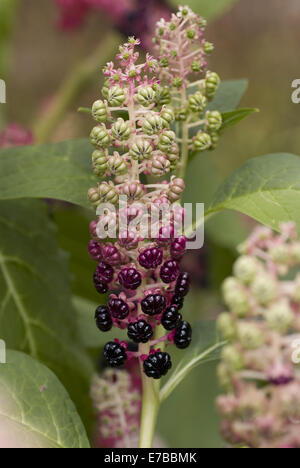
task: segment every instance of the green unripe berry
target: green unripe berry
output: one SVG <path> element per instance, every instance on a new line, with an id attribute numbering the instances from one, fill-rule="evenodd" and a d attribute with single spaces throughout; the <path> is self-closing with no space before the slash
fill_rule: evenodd
<path id="1" fill-rule="evenodd" d="M 223 297 L 225 303 L 234 314 L 238 317 L 242 318 L 246 316 L 249 310 L 250 305 L 249 304 L 249 300 L 247 295 L 245 291 L 237 279 L 232 277 L 228 277 L 224 282 L 222 286 Z"/>
<path id="2" fill-rule="evenodd" d="M 151 136 L 154 135 L 158 133 L 162 130 L 163 126 L 163 121 L 160 116 L 150 114 L 144 120 L 142 128 L 144 133 Z"/>
<path id="3" fill-rule="evenodd" d="M 119 141 L 125 141 L 129 139 L 131 134 L 131 130 L 129 122 L 125 122 L 123 118 L 118 118 L 116 122 L 113 124 L 112 129 L 112 134 L 113 138 Z"/>
<path id="4" fill-rule="evenodd" d="M 117 190 L 112 182 L 108 183 L 107 182 L 103 182 L 99 187 L 100 203 L 110 203 L 114 205 L 118 203 L 119 199 L 119 195 L 118 190 Z"/>
<path id="5" fill-rule="evenodd" d="M 233 270 L 235 277 L 243 283 L 247 285 L 253 282 L 259 270 L 259 266 L 257 260 L 254 258 L 250 256 L 245 255 L 238 258 L 234 265 Z"/>
<path id="6" fill-rule="evenodd" d="M 170 23 L 170 30 L 173 31 L 176 29 L 176 24 L 174 23 Z"/>
<path id="7" fill-rule="evenodd" d="M 222 126 L 223 121 L 221 113 L 217 111 L 210 111 L 206 113 L 207 127 L 208 131 L 219 131 Z"/>
<path id="8" fill-rule="evenodd" d="M 171 164 L 167 158 L 161 155 L 157 155 L 153 157 L 151 167 L 151 174 L 156 177 L 161 177 L 170 172 L 170 168 Z"/>
<path id="9" fill-rule="evenodd" d="M 274 247 L 270 250 L 270 254 L 274 262 L 281 265 L 286 265 L 290 262 L 291 256 L 291 252 L 289 246 L 285 244 L 281 244 Z"/>
<path id="10" fill-rule="evenodd" d="M 256 324 L 243 322 L 245 323 L 239 323 L 237 329 L 237 333 L 238 339 L 242 346 L 246 349 L 256 349 L 260 347 L 264 342 L 264 337 L 263 333 Z"/>
<path id="11" fill-rule="evenodd" d="M 154 103 L 155 99 L 155 92 L 152 87 L 148 86 L 139 90 L 136 96 L 137 99 L 140 104 L 145 107 L 149 107 L 150 105 Z"/>
<path id="12" fill-rule="evenodd" d="M 114 156 L 110 157 L 108 162 L 110 171 L 113 175 L 118 176 L 125 175 L 128 171 L 127 165 L 124 159 L 117 153 L 115 153 Z"/>
<path id="13" fill-rule="evenodd" d="M 183 83 L 183 82 L 182 78 L 178 77 L 174 78 L 172 82 L 172 86 L 178 89 L 182 87 Z"/>
<path id="14" fill-rule="evenodd" d="M 88 198 L 91 203 L 95 206 L 97 206 L 100 202 L 101 197 L 100 196 L 99 189 L 97 188 L 90 188 L 88 192 Z"/>
<path id="15" fill-rule="evenodd" d="M 174 132 L 172 131 L 164 131 L 160 137 L 159 140 L 158 144 L 158 148 L 163 152 L 165 152 L 167 153 L 171 151 L 173 145 L 176 140 L 176 136 Z"/>
<path id="16" fill-rule="evenodd" d="M 195 95 L 189 96 L 189 107 L 193 113 L 202 113 L 203 109 L 205 108 L 207 104 L 207 100 L 205 96 L 199 91 L 194 94 Z"/>
<path id="17" fill-rule="evenodd" d="M 206 75 L 205 84 L 206 95 L 208 99 L 213 99 L 221 81 L 217 73 L 208 71 Z"/>
<path id="18" fill-rule="evenodd" d="M 107 106 L 103 101 L 99 100 L 93 104 L 92 111 L 93 118 L 99 123 L 103 123 L 107 120 L 108 116 L 108 113 Z"/>
<path id="19" fill-rule="evenodd" d="M 141 162 L 146 159 L 150 159 L 151 156 L 153 151 L 153 147 L 149 141 L 141 138 L 137 138 L 134 142 L 131 147 L 129 153 L 132 158 Z"/>
<path id="20" fill-rule="evenodd" d="M 169 66 L 169 60 L 166 58 L 162 58 L 160 61 L 160 66 L 163 68 L 165 68 Z"/>
<path id="21" fill-rule="evenodd" d="M 243 358 L 239 352 L 234 346 L 229 345 L 225 347 L 224 347 L 221 353 L 221 357 L 222 359 L 227 365 L 231 370 L 235 371 L 242 370 L 244 365 L 244 363 Z"/>
<path id="22" fill-rule="evenodd" d="M 229 388 L 231 385 L 231 375 L 230 370 L 229 370 L 227 365 L 223 363 L 221 363 L 217 368 L 217 375 L 220 386 L 224 388 Z"/>
<path id="23" fill-rule="evenodd" d="M 210 149 L 210 148 L 212 144 L 212 140 L 210 135 L 201 131 L 202 132 L 199 132 L 197 136 L 194 140 L 194 146 L 195 150 L 202 152 L 206 151 L 206 150 Z"/>
<path id="24" fill-rule="evenodd" d="M 202 70 L 202 66 L 200 61 L 194 61 L 191 66 L 191 70 L 194 72 L 200 72 Z"/>
<path id="25" fill-rule="evenodd" d="M 166 107 L 161 114 L 161 117 L 164 123 L 164 127 L 168 128 L 171 123 L 175 120 L 175 115 L 172 109 Z"/>
<path id="26" fill-rule="evenodd" d="M 265 317 L 269 326 L 273 329 L 281 333 L 286 333 L 291 325 L 292 325 L 294 316 L 292 311 L 287 301 L 284 300 L 280 302 L 272 305 L 269 309 L 265 311 Z"/>
<path id="27" fill-rule="evenodd" d="M 123 105 L 125 101 L 126 98 L 124 90 L 119 86 L 117 86 L 117 85 L 110 88 L 109 87 L 107 99 L 110 105 L 114 107 L 118 107 Z"/>
<path id="28" fill-rule="evenodd" d="M 199 21 L 198 24 L 200 28 L 205 28 L 207 25 L 207 20 L 202 17 L 199 17 Z"/>
<path id="29" fill-rule="evenodd" d="M 97 147 L 101 147 L 104 148 L 109 146 L 111 141 L 111 139 L 107 129 L 106 129 L 105 125 L 101 125 L 103 126 L 98 126 L 93 128 L 90 135 L 90 139 L 92 144 Z"/>
<path id="30" fill-rule="evenodd" d="M 220 315 L 217 320 L 217 327 L 220 332 L 225 339 L 227 340 L 231 340 L 235 337 L 236 333 L 236 326 L 235 322 L 229 313 L 225 312 L 221 314 Z"/>
<path id="31" fill-rule="evenodd" d="M 261 305 L 266 305 L 275 300 L 277 296 L 277 284 L 273 277 L 265 273 L 261 273 L 257 275 L 252 284 L 251 289 L 253 295 L 256 299 Z"/>
<path id="32" fill-rule="evenodd" d="M 203 47 L 204 52 L 209 55 L 210 54 L 212 53 L 214 49 L 214 45 L 213 44 L 209 42 L 205 42 L 204 46 Z"/>
<path id="33" fill-rule="evenodd" d="M 187 30 L 187 38 L 193 40 L 195 38 L 196 34 L 195 30 L 189 29 L 191 30 Z"/>
<path id="34" fill-rule="evenodd" d="M 102 88 L 102 94 L 106 100 L 108 98 L 108 94 L 110 86 L 110 80 L 106 80 L 103 87 Z"/>
<path id="35" fill-rule="evenodd" d="M 179 108 L 181 109 L 175 109 L 175 120 L 178 121 L 186 121 L 188 117 L 189 112 L 188 109 L 184 108 Z"/>
<path id="36" fill-rule="evenodd" d="M 212 144 L 210 148 L 210 150 L 213 150 L 217 148 L 220 138 L 218 132 L 212 132 L 210 133 Z"/>
<path id="37" fill-rule="evenodd" d="M 93 152 L 92 157 L 93 170 L 96 175 L 100 177 L 104 175 L 108 169 L 108 158 L 105 152 L 106 151 L 101 151 L 97 150 Z"/>
<path id="38" fill-rule="evenodd" d="M 153 87 L 153 88 L 155 92 L 155 102 L 158 106 L 162 106 L 170 103 L 171 101 L 171 97 L 169 88 L 156 85 L 158 86 Z"/>

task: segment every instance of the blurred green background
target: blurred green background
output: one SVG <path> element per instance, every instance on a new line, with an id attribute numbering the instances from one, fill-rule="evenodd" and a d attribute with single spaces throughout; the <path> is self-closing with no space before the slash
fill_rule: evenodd
<path id="1" fill-rule="evenodd" d="M 210 23 L 207 32 L 207 39 L 215 44 L 215 51 L 209 61 L 209 68 L 218 72 L 223 80 L 245 78 L 249 79 L 249 88 L 241 103 L 242 107 L 258 107 L 260 111 L 226 133 L 218 150 L 212 153 L 211 157 L 222 179 L 248 159 L 259 155 L 281 151 L 299 154 L 300 138 L 299 126 L 300 107 L 291 102 L 292 80 L 300 78 L 299 55 L 300 29 L 300 0 L 239 0 L 230 9 Z M 58 10 L 51 0 L 9 0 L 10 7 L 17 5 L 15 11 L 10 8 L 4 25 L 0 14 L 1 40 L 0 78 L 5 78 L 7 85 L 7 105 L 1 105 L 1 127 L 14 121 L 30 130 L 45 115 L 53 97 L 64 79 L 76 65 L 86 58 L 98 44 L 112 37 L 112 44 L 117 44 L 120 34 L 103 15 L 91 14 L 81 29 L 68 33 L 57 28 Z M 214 397 L 218 391 L 215 375 L 215 364 L 210 364 L 196 369 L 163 406 L 159 421 L 159 432 L 166 444 L 175 447 L 218 447 L 223 445 L 218 433 L 218 420 L 214 406 Z M 189 314 L 194 318 L 199 316 L 213 319 L 221 309 L 217 291 L 221 281 L 230 272 L 235 253 L 229 244 L 217 245 L 211 237 L 199 257 L 199 272 L 195 269 L 197 286 L 190 301 Z M 58 234 L 61 246 L 71 251 L 71 267 L 74 277 L 74 292 L 93 300 L 89 280 L 93 265 L 85 257 L 85 251 L 80 252 L 80 245 L 88 240 L 88 220 L 83 213 L 80 231 L 76 230 L 72 247 L 66 230 L 79 219 L 72 220 L 72 213 L 56 210 L 53 216 L 59 228 Z M 100 95 L 102 62 L 87 89 L 83 89 L 50 141 L 57 141 L 87 136 L 91 126 L 90 119 L 76 111 L 78 106 L 88 106 Z M 86 272 L 87 281 L 79 281 L 76 272 L 79 267 Z M 116 50 L 105 50 L 105 60 L 112 58 Z M 193 185 L 199 185 L 199 174 L 195 171 Z M 5 6 L 5 0 L 1 0 L 0 8 Z M 215 0 L 207 3 L 212 8 Z M 243 234 L 238 233 L 235 238 L 241 238 Z M 185 4 L 196 4 L 185 0 Z M 207 260 L 210 266 L 206 270 Z"/>

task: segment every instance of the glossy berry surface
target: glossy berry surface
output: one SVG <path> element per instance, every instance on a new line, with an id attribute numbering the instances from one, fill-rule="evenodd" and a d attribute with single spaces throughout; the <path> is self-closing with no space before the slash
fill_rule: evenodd
<path id="1" fill-rule="evenodd" d="M 107 283 L 101 281 L 98 276 L 97 271 L 96 271 L 93 278 L 95 287 L 97 291 L 101 294 L 105 294 L 108 292 L 109 288 Z"/>
<path id="2" fill-rule="evenodd" d="M 154 379 L 159 379 L 163 376 L 166 375 L 171 368 L 172 364 L 170 356 L 168 353 L 158 351 L 148 356 L 143 365 L 144 366 L 144 370 L 147 376 Z"/>
<path id="3" fill-rule="evenodd" d="M 108 308 L 114 318 L 121 320 L 122 320 L 128 317 L 130 311 L 128 306 L 126 302 L 121 299 L 115 298 L 113 298 L 109 300 L 108 304 Z"/>
<path id="4" fill-rule="evenodd" d="M 180 274 L 176 284 L 175 290 L 176 294 L 183 297 L 187 295 L 190 289 L 190 277 L 188 273 L 184 273 Z"/>
<path id="5" fill-rule="evenodd" d="M 118 274 L 120 284 L 126 289 L 133 290 L 134 290 L 138 289 L 142 282 L 142 277 L 140 273 L 134 268 L 125 268 Z"/>
<path id="6" fill-rule="evenodd" d="M 104 332 L 111 330 L 113 323 L 110 312 L 109 311 L 107 307 L 103 306 L 99 306 L 96 310 L 95 315 L 96 324 L 99 329 Z"/>
<path id="7" fill-rule="evenodd" d="M 176 294 L 175 294 L 172 299 L 172 305 L 174 305 L 178 307 L 178 310 L 182 310 L 182 309 L 184 305 L 184 297 L 180 296 Z"/>
<path id="8" fill-rule="evenodd" d="M 159 294 L 154 294 L 156 295 L 150 295 L 145 298 L 141 303 L 142 311 L 147 315 L 151 316 L 158 315 L 162 313 L 166 307 L 166 301 L 165 297 Z"/>
<path id="9" fill-rule="evenodd" d="M 141 253 L 139 257 L 139 261 L 140 265 L 146 269 L 155 269 L 162 264 L 163 258 L 163 254 L 161 250 L 154 247 L 155 248 L 150 248 Z"/>
<path id="10" fill-rule="evenodd" d="M 114 274 L 114 269 L 108 263 L 101 261 L 98 265 L 96 272 L 99 280 L 101 282 L 109 284 L 111 282 L 112 282 Z"/>
<path id="11" fill-rule="evenodd" d="M 166 262 L 165 262 L 161 269 L 160 274 L 161 279 L 164 283 L 169 284 L 175 281 L 177 278 L 179 274 L 179 266 L 177 261 L 175 260 L 170 260 Z"/>
<path id="12" fill-rule="evenodd" d="M 184 255 L 186 251 L 187 242 L 185 237 L 183 236 L 181 236 L 173 241 L 171 248 L 171 252 L 172 258 L 176 259 L 177 260 L 181 260 Z"/>
<path id="13" fill-rule="evenodd" d="M 100 261 L 102 258 L 102 253 L 101 244 L 93 240 L 92 239 L 89 243 L 88 247 L 88 251 L 92 259 L 96 261 Z"/>
<path id="14" fill-rule="evenodd" d="M 167 308 L 163 314 L 162 318 L 162 322 L 161 322 L 163 326 L 166 330 L 170 331 L 174 329 L 178 326 L 182 319 L 182 317 L 177 307 L 175 306 L 171 306 Z"/>
<path id="15" fill-rule="evenodd" d="M 130 339 L 136 343 L 147 343 L 153 336 L 153 331 L 152 327 L 147 321 L 143 320 L 139 320 L 136 322 L 132 323 L 128 325 L 128 335 L 129 339 Z"/>
<path id="16" fill-rule="evenodd" d="M 118 250 L 113 244 L 109 243 L 108 243 L 102 247 L 102 259 L 107 263 L 112 266 L 118 266 L 121 262 L 121 256 Z"/>
<path id="17" fill-rule="evenodd" d="M 125 349 L 121 344 L 114 342 L 110 342 L 105 345 L 104 350 L 104 356 L 108 363 L 111 367 L 120 367 L 126 362 L 127 358 L 127 354 Z"/>
<path id="18" fill-rule="evenodd" d="M 182 349 L 183 349 L 187 348 L 190 344 L 192 340 L 192 330 L 191 326 L 188 322 L 184 321 L 183 321 L 177 328 L 175 333 L 174 342 L 177 348 Z"/>

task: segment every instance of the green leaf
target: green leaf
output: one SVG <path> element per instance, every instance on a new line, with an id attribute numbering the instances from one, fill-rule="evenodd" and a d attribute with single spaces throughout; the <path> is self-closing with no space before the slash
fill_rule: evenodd
<path id="1" fill-rule="evenodd" d="M 13 29 L 15 16 L 15 11 L 18 5 L 19 0 L 1 0 L 0 5 L 0 29 L 1 33 L 0 40 L 0 48 L 1 52 L 0 57 L 0 77 L 3 78 L 7 71 L 7 65 L 11 63 L 10 55 L 11 51 L 11 47 L 10 47 Z"/>
<path id="2" fill-rule="evenodd" d="M 193 328 L 193 342 L 190 348 L 186 352 L 184 357 L 166 383 L 162 388 L 160 394 L 161 401 L 164 401 L 195 367 L 205 363 L 219 359 L 220 351 L 225 343 L 218 339 L 214 322 L 210 321 L 211 322 L 198 322 Z"/>
<path id="3" fill-rule="evenodd" d="M 222 113 L 223 124 L 222 125 L 221 130 L 223 130 L 227 128 L 235 125 L 250 115 L 254 113 L 260 112 L 259 111 L 259 110 L 255 108 L 242 108 L 234 111 L 226 112 Z"/>
<path id="4" fill-rule="evenodd" d="M 300 180 L 300 158 L 294 155 L 285 153 L 280 153 L 263 156 L 249 160 L 240 168 L 231 175 L 221 186 L 214 197 L 213 201 L 206 214 L 210 216 L 224 209 L 228 209 L 242 212 L 264 224 L 278 230 L 280 222 L 291 221 L 296 221 L 300 233 L 300 219 L 299 202 Z"/>
<path id="5" fill-rule="evenodd" d="M 176 7 L 183 5 L 187 5 L 191 7 L 195 12 L 209 20 L 211 20 L 224 13 L 232 7 L 238 0 L 190 0 L 183 2 L 180 0 L 169 0 L 170 4 Z"/>
<path id="6" fill-rule="evenodd" d="M 90 361 L 80 341 L 76 320 L 74 320 L 75 310 L 72 305 L 68 268 L 65 254 L 59 250 L 55 238 L 55 227 L 48 217 L 45 203 L 34 200 L 0 201 L 0 322 L 1 338 L 6 341 L 7 347 L 28 353 L 33 357 L 38 359 L 54 371 L 66 387 L 84 417 L 89 407 L 88 400 L 89 380 L 92 369 Z"/>
<path id="7" fill-rule="evenodd" d="M 0 448 L 90 448 L 86 432 L 74 405 L 64 387 L 53 373 L 46 367 L 27 355 L 20 352 L 7 350 L 7 364 L 1 364 L 0 381 Z"/>
<path id="8" fill-rule="evenodd" d="M 91 159 L 92 147 L 89 140 L 73 140 L 55 144 L 4 149 L 0 151 L 0 200 L 24 198 L 50 198 L 67 201 L 81 206 L 91 208 L 87 199 L 87 189 L 97 184 L 91 169 Z"/>
<path id="9" fill-rule="evenodd" d="M 208 110 L 217 110 L 222 113 L 231 111 L 235 109 L 239 104 L 241 99 L 245 93 L 248 87 L 248 79 L 239 79 L 241 80 L 236 80 L 222 81 L 218 89 L 214 98 L 208 105 Z"/>

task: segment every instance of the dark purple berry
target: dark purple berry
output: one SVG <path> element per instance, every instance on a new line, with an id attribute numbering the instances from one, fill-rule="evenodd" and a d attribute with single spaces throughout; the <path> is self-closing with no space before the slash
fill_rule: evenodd
<path id="1" fill-rule="evenodd" d="M 96 309 L 95 316 L 96 324 L 99 329 L 104 332 L 111 330 L 113 323 L 110 312 L 106 306 L 100 306 Z"/>
<path id="2" fill-rule="evenodd" d="M 171 369 L 172 365 L 171 359 L 169 354 L 164 352 L 157 351 L 156 353 L 150 354 L 144 362 L 143 367 L 144 365 L 144 370 L 147 376 L 154 379 L 159 379 L 163 376 L 167 374 L 167 372 Z"/>
<path id="3" fill-rule="evenodd" d="M 172 299 L 172 305 L 174 305 L 178 307 L 178 310 L 182 310 L 182 309 L 184 305 L 184 297 L 182 296 L 178 296 L 180 295 L 175 294 Z"/>
<path id="4" fill-rule="evenodd" d="M 89 243 L 88 247 L 88 251 L 92 259 L 96 261 L 100 261 L 102 258 L 102 246 L 97 241 L 91 240 Z"/>
<path id="5" fill-rule="evenodd" d="M 175 289 L 176 294 L 183 297 L 187 295 L 190 289 L 190 277 L 188 273 L 181 273 L 178 278 Z"/>
<path id="6" fill-rule="evenodd" d="M 101 294 L 105 294 L 107 293 L 109 289 L 108 284 L 99 280 L 98 276 L 97 271 L 96 271 L 93 278 L 95 287 L 97 291 Z"/>
<path id="7" fill-rule="evenodd" d="M 180 323 L 182 319 L 182 317 L 178 310 L 179 309 L 175 306 L 171 306 L 167 308 L 163 314 L 162 318 L 162 322 L 161 322 L 163 326 L 166 330 L 170 331 L 176 328 Z"/>
<path id="8" fill-rule="evenodd" d="M 116 246 L 110 243 L 106 243 L 102 248 L 102 259 L 107 263 L 113 266 L 117 266 L 120 265 L 121 261 L 121 256 Z"/>
<path id="9" fill-rule="evenodd" d="M 100 281 L 108 284 L 112 282 L 114 274 L 114 269 L 108 263 L 101 261 L 98 265 L 96 272 L 99 280 Z"/>
<path id="10" fill-rule="evenodd" d="M 174 282 L 177 278 L 179 274 L 179 266 L 177 261 L 175 260 L 167 260 L 169 261 L 165 262 L 161 269 L 160 274 L 160 276 L 163 282 L 167 284 Z"/>
<path id="11" fill-rule="evenodd" d="M 192 330 L 191 326 L 188 322 L 184 321 L 180 323 L 180 324 L 176 329 L 174 340 L 174 342 L 177 348 L 183 349 L 187 348 L 190 344 L 192 340 Z"/>
<path id="12" fill-rule="evenodd" d="M 119 320 L 122 320 L 128 317 L 130 311 L 127 303 L 121 299 L 117 298 L 111 298 L 108 303 L 108 307 L 113 317 Z"/>
<path id="13" fill-rule="evenodd" d="M 146 269 L 155 269 L 162 264 L 163 259 L 163 255 L 162 251 L 154 247 L 155 248 L 150 248 L 141 253 L 139 257 L 139 261 L 140 265 Z"/>
<path id="14" fill-rule="evenodd" d="M 154 295 L 150 295 L 143 299 L 141 303 L 142 311 L 146 314 L 150 316 L 152 316 L 157 315 L 162 313 L 166 307 L 166 301 L 165 297 L 160 294 L 156 294 Z"/>
<path id="15" fill-rule="evenodd" d="M 146 321 L 144 320 L 140 320 L 136 322 L 128 325 L 128 335 L 129 339 L 130 339 L 136 343 L 146 343 L 152 338 L 153 334 L 153 330 L 152 326 Z"/>
<path id="16" fill-rule="evenodd" d="M 186 237 L 182 236 L 181 236 L 173 241 L 171 248 L 171 254 L 173 258 L 177 260 L 181 260 L 184 255 L 186 251 L 187 242 Z"/>
<path id="17" fill-rule="evenodd" d="M 134 290 L 138 289 L 142 282 L 142 277 L 140 273 L 134 268 L 123 268 L 119 274 L 119 281 L 120 283 L 125 289 Z"/>
<path id="18" fill-rule="evenodd" d="M 106 359 L 111 367 L 120 367 L 126 362 L 127 358 L 127 354 L 125 349 L 121 344 L 114 342 L 110 342 L 105 345 L 104 350 L 104 355 Z"/>

